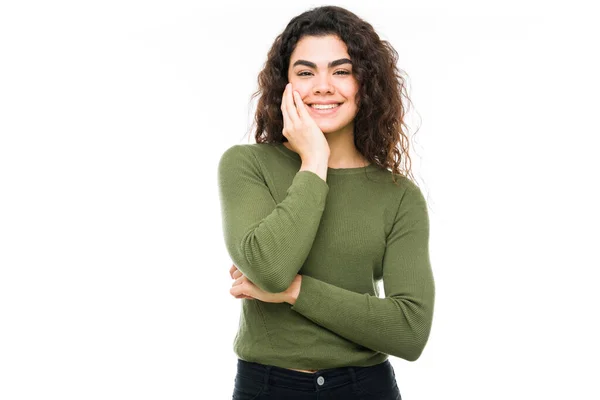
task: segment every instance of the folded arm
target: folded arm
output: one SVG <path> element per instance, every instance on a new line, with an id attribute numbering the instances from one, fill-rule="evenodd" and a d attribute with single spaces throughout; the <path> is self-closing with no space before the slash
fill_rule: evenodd
<path id="1" fill-rule="evenodd" d="M 267 184 L 259 163 L 247 145 L 234 145 L 221 156 L 218 167 L 218 181 L 222 218 L 222 225 L 226 247 L 233 262 L 246 277 L 262 290 L 273 293 L 280 293 L 288 288 L 305 261 L 313 244 L 325 206 L 329 187 L 325 181 L 312 171 L 300 171 L 296 173 L 284 199 L 277 204 Z"/>
<path id="2" fill-rule="evenodd" d="M 432 324 L 435 289 L 428 251 L 429 225 L 426 205 L 420 190 L 411 189 L 407 191 L 402 199 L 393 228 L 388 236 L 386 250 L 383 261 L 383 280 L 386 298 L 382 298 L 366 293 L 359 293 L 342 288 L 307 275 L 302 275 L 300 289 L 291 308 L 314 322 L 364 347 L 411 361 L 419 358 L 427 342 Z"/>

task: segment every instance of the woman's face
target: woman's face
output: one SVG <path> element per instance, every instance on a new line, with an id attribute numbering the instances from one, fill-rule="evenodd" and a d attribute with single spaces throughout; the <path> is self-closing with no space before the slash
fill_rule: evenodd
<path id="1" fill-rule="evenodd" d="M 298 91 L 311 116 L 324 133 L 330 133 L 353 134 L 353 122 L 358 110 L 356 103 L 356 95 L 358 91 L 358 82 L 353 74 L 352 67 L 345 43 L 336 36 L 330 35 L 325 37 L 305 36 L 299 40 L 290 58 L 288 73 L 288 80 L 292 85 L 293 90 Z M 339 105 L 332 109 L 319 110 L 311 106 L 316 104 L 328 104 Z"/>

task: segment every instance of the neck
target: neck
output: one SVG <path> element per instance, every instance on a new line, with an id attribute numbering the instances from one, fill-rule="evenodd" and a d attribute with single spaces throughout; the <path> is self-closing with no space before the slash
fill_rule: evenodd
<path id="1" fill-rule="evenodd" d="M 364 167 L 371 164 L 357 149 L 354 144 L 353 130 L 347 130 L 344 132 L 339 131 L 327 133 L 324 134 L 330 150 L 330 156 L 328 162 L 328 167 L 337 169 L 342 168 L 349 168 Z M 283 142 L 284 146 L 293 151 L 288 142 Z"/>
<path id="2" fill-rule="evenodd" d="M 370 164 L 368 160 L 360 153 L 354 144 L 354 138 L 352 130 L 344 132 L 333 132 L 325 134 L 330 150 L 330 155 L 328 165 L 331 168 L 346 168 L 363 167 Z"/>

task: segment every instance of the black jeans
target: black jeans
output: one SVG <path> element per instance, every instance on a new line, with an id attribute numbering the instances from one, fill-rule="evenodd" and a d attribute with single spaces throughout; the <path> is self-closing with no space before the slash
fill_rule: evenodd
<path id="1" fill-rule="evenodd" d="M 306 373 L 242 360 L 238 358 L 237 371 L 234 384 L 233 400 L 335 400 L 401 400 L 401 396 L 395 377 L 395 373 L 389 360 L 371 367 L 344 367 L 320 370 L 314 373 Z"/>

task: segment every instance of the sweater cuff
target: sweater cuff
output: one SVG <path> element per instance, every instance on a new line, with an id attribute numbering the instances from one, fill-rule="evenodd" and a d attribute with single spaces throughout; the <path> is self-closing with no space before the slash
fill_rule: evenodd
<path id="1" fill-rule="evenodd" d="M 328 289 L 322 285 L 322 282 L 307 275 L 302 275 L 302 280 L 299 294 L 295 302 L 292 306 L 291 309 L 301 314 L 313 312 L 320 309 L 321 302 L 320 301 L 323 297 L 322 292 Z"/>
<path id="2" fill-rule="evenodd" d="M 321 211 L 323 211 L 325 207 L 327 195 L 329 191 L 329 185 L 318 175 L 312 171 L 304 170 L 297 172 L 293 180 L 292 184 L 288 190 L 288 195 L 292 188 L 301 188 L 300 190 L 303 194 L 303 196 L 310 196 L 312 201 L 316 204 Z"/>

